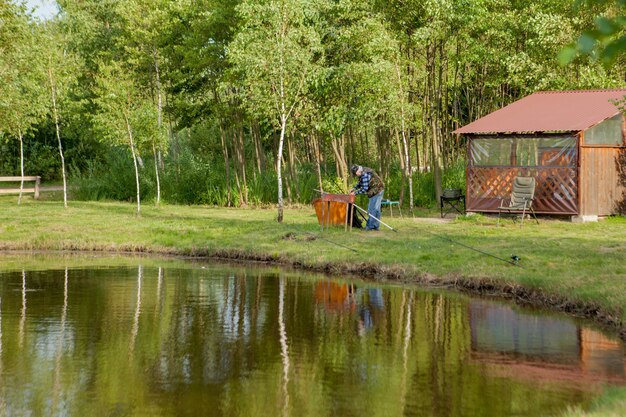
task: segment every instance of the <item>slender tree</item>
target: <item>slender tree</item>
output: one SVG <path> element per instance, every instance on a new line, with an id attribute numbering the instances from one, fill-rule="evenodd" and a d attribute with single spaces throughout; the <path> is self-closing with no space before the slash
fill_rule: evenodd
<path id="1" fill-rule="evenodd" d="M 101 130 L 104 139 L 115 145 L 125 144 L 131 152 L 134 167 L 136 187 L 137 214 L 140 215 L 141 207 L 140 179 L 139 170 L 139 149 L 145 146 L 156 133 L 156 110 L 151 101 L 150 97 L 146 95 L 144 91 L 136 85 L 131 74 L 117 62 L 113 61 L 109 64 L 102 64 L 97 82 L 96 97 L 95 102 L 99 111 L 94 118 L 96 124 Z"/>
<path id="2" fill-rule="evenodd" d="M 254 1 L 250 0 L 242 3 L 238 9 L 243 23 L 242 27 L 229 49 L 229 56 L 246 88 L 244 99 L 247 106 L 253 114 L 265 117 L 272 121 L 280 132 L 276 157 L 278 218 L 280 224 L 283 220 L 283 189 L 282 172 L 283 150 L 285 138 L 291 119 L 297 111 L 308 91 L 309 83 L 315 76 L 320 48 L 320 39 L 313 25 L 317 13 L 312 3 L 302 0 L 277 0 Z"/>
<path id="3" fill-rule="evenodd" d="M 15 5 L 11 3 L 1 2 L 0 7 L 0 38 L 2 53 L 0 61 L 0 130 L 19 141 L 20 155 L 20 170 L 21 178 L 18 206 L 21 202 L 24 182 L 24 136 L 30 133 L 38 122 L 42 120 L 45 113 L 44 91 L 45 79 L 42 75 L 42 57 L 38 53 L 38 32 L 34 31 L 30 20 L 23 5 Z"/>
<path id="4" fill-rule="evenodd" d="M 80 66 L 77 57 L 68 49 L 66 40 L 57 23 L 50 22 L 43 26 L 42 40 L 40 47 L 48 89 L 49 108 L 53 119 L 61 164 L 61 170 L 63 185 L 64 208 L 68 207 L 66 166 L 61 131 L 63 108 L 64 102 L 66 102 L 70 91 L 76 85 L 77 75 L 80 71 Z"/>
<path id="5" fill-rule="evenodd" d="M 161 190 L 159 166 L 159 161 L 163 153 L 167 151 L 167 136 L 164 131 L 163 117 L 164 99 L 165 91 L 163 87 L 163 62 L 164 58 L 161 49 L 161 44 L 165 37 L 164 33 L 168 33 L 167 24 L 168 1 L 160 0 L 124 0 L 126 27 L 125 35 L 119 40 L 127 54 L 129 62 L 137 74 L 141 84 L 150 91 L 156 111 L 156 118 L 154 122 L 156 124 L 155 135 L 150 140 L 149 152 L 153 154 L 156 184 L 156 204 L 160 205 L 161 195 Z"/>

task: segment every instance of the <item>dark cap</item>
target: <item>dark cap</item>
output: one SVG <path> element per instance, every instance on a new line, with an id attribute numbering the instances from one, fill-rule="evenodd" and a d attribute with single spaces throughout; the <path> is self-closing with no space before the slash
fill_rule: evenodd
<path id="1" fill-rule="evenodd" d="M 359 170 L 360 166 L 355 164 L 351 166 L 351 171 L 352 175 L 356 175 L 356 172 Z"/>

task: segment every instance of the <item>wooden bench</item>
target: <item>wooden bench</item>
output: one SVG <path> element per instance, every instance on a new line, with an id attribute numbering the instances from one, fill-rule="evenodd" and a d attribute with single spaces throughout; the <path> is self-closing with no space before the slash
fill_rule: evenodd
<path id="1" fill-rule="evenodd" d="M 41 178 L 40 176 L 26 176 L 22 177 L 18 176 L 5 176 L 0 178 L 0 182 L 21 183 L 22 179 L 25 182 L 35 182 L 34 187 L 30 188 L 23 188 L 21 193 L 34 193 L 34 198 L 37 199 L 39 198 Z M 19 185 L 18 187 L 4 188 L 0 188 L 0 195 L 5 194 L 19 194 L 20 190 Z"/>

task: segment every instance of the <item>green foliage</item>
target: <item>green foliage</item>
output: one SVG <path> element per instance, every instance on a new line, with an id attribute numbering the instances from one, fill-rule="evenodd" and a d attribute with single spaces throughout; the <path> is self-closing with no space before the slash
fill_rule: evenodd
<path id="1" fill-rule="evenodd" d="M 102 162 L 90 162 L 86 170 L 80 172 L 74 169 L 71 176 L 72 192 L 73 198 L 86 201 L 91 200 L 101 201 L 106 200 L 112 200 L 132 202 L 136 200 L 135 178 L 132 159 L 130 158 L 128 149 L 120 146 L 110 149 Z M 154 194 L 151 190 L 149 179 L 140 175 L 140 182 L 144 199 L 150 199 Z"/>
<path id="2" fill-rule="evenodd" d="M 161 178 L 164 200 L 171 203 L 188 204 L 226 205 L 227 199 L 227 191 L 223 185 L 224 172 L 219 168 L 200 156 L 195 154 L 190 148 L 186 147 L 177 153 L 174 160 L 167 161 L 171 169 L 165 171 Z M 147 172 L 153 173 L 153 168 Z"/>
<path id="3" fill-rule="evenodd" d="M 414 200 L 414 204 L 419 207 L 432 207 L 437 206 L 433 175 L 432 172 L 413 173 Z M 444 170 L 442 184 L 443 188 L 459 188 L 465 191 L 465 176 L 466 160 L 460 160 Z M 396 200 L 399 198 L 402 184 L 402 174 L 399 166 L 395 166 L 386 182 L 385 198 Z M 407 200 L 409 196 L 408 189 L 408 184 L 405 184 L 405 197 Z M 404 206 L 409 207 L 406 201 Z"/>
<path id="4" fill-rule="evenodd" d="M 11 2 L 1 2 L 0 7 L 0 50 L 2 54 L 0 61 L 0 131 L 15 139 L 24 135 L 32 129 L 44 116 L 46 112 L 45 89 L 46 85 L 41 52 L 41 44 L 37 33 L 29 27 L 30 23 L 23 6 L 17 6 Z"/>
<path id="5" fill-rule="evenodd" d="M 572 63 L 577 57 L 590 55 L 598 59 L 607 67 L 613 65 L 621 57 L 626 56 L 626 1 L 622 0 L 579 0 L 577 3 L 579 9 L 586 5 L 599 5 L 604 6 L 609 5 L 609 15 L 599 16 L 595 17 L 593 24 L 593 28 L 586 28 L 578 38 L 575 43 L 570 44 L 559 53 L 559 61 L 563 66 Z"/>
<path id="6" fill-rule="evenodd" d="M 590 410 L 584 410 L 580 407 L 571 408 L 561 415 L 564 417 L 621 417 L 626 407 L 626 388 L 622 387 L 606 387 L 601 396 L 594 401 Z"/>

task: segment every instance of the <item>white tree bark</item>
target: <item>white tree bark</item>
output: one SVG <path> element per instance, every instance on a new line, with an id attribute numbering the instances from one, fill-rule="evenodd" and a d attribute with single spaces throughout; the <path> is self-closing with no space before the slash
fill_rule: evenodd
<path id="1" fill-rule="evenodd" d="M 132 131 L 129 120 L 127 115 L 125 115 L 125 118 L 130 145 L 135 171 L 136 187 L 137 209 L 137 215 L 140 215 L 140 208 L 141 210 L 140 201 L 140 190 L 139 175 L 137 159 Z"/>
<path id="2" fill-rule="evenodd" d="M 56 87 L 51 67 L 49 67 L 48 72 L 51 90 L 51 94 L 53 107 L 53 114 L 55 123 L 57 140 L 58 140 L 59 153 L 61 161 L 63 184 L 64 208 L 68 208 L 67 199 L 67 185 L 65 163 L 60 131 L 58 112 L 57 106 Z"/>
<path id="3" fill-rule="evenodd" d="M 21 178 L 19 194 L 18 199 L 18 205 L 22 204 L 21 203 L 22 196 L 24 183 L 24 165 L 23 144 L 23 137 L 21 129 L 18 129 L 18 134 L 20 146 L 20 160 Z"/>
<path id="4" fill-rule="evenodd" d="M 277 159 L 277 168 L 278 190 L 278 214 L 277 219 L 280 224 L 283 220 L 283 199 L 282 176 L 282 158 L 284 141 L 287 119 L 287 115 L 283 113 L 281 116 L 281 130 L 278 150 Z M 284 101 L 283 103 L 283 110 L 284 108 Z"/>

